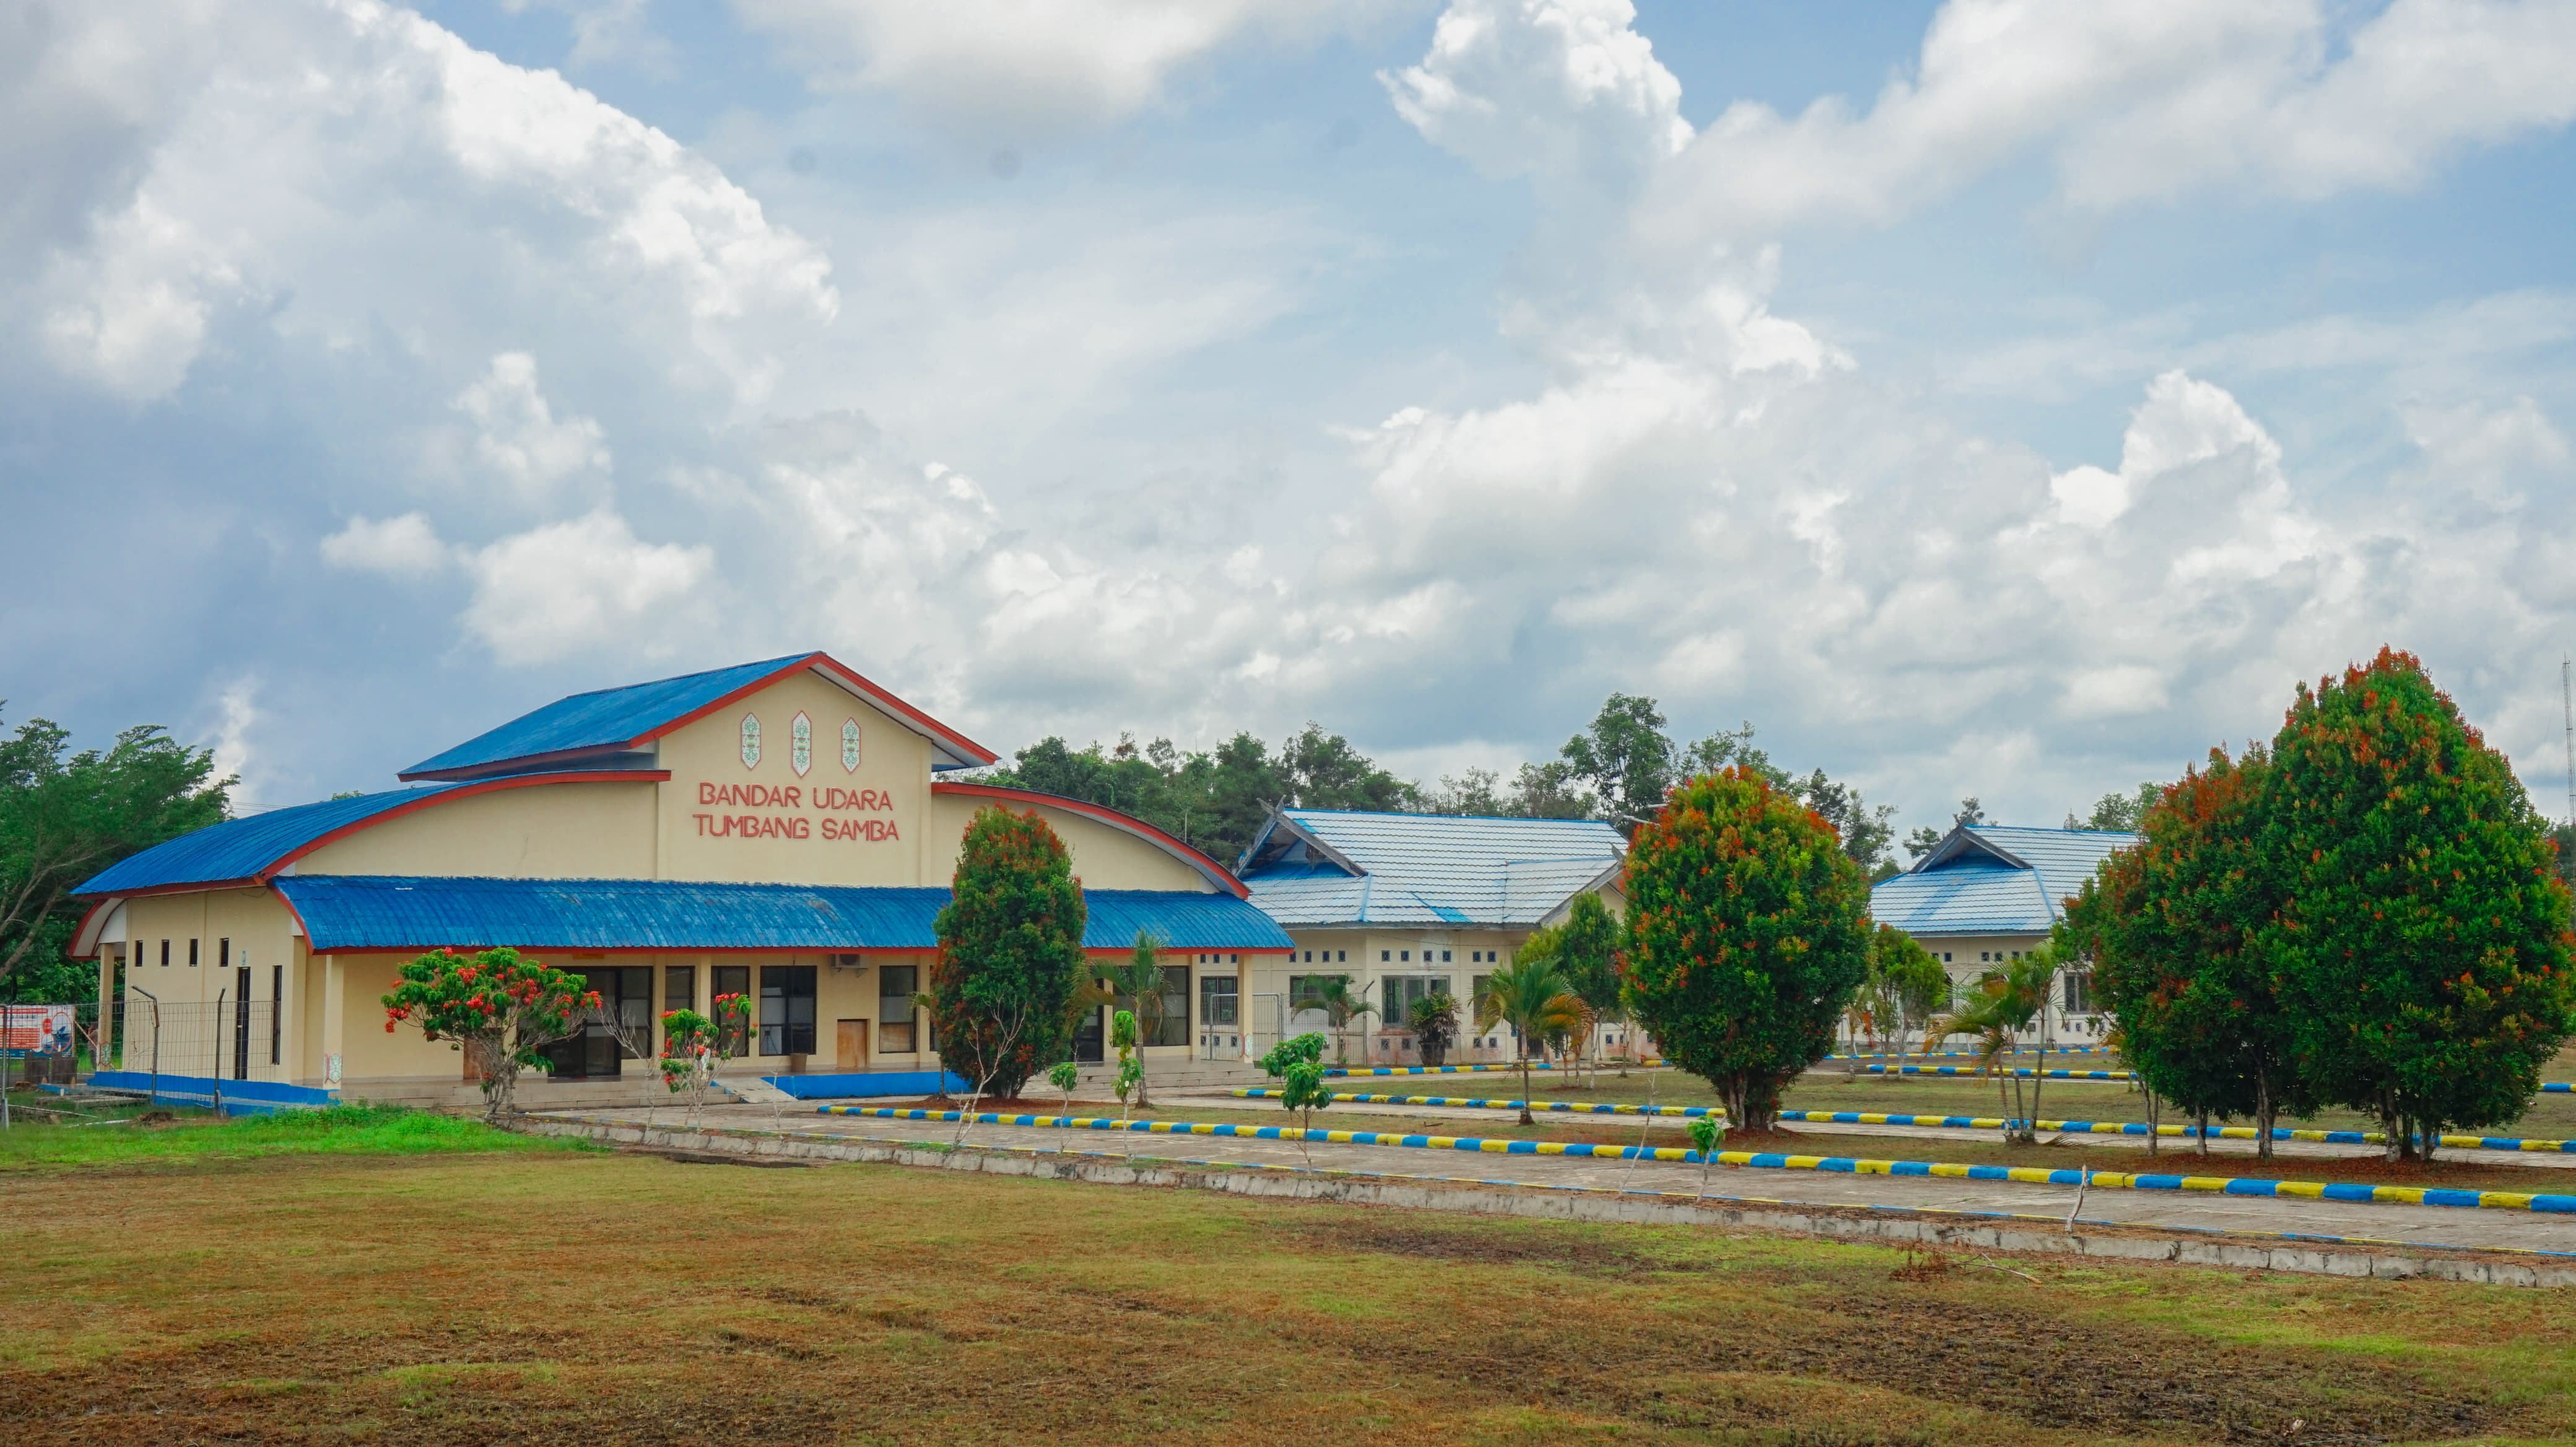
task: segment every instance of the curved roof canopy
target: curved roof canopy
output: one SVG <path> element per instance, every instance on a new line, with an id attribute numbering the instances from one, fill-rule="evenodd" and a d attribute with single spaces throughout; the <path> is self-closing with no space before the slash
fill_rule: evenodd
<path id="1" fill-rule="evenodd" d="M 2062 914 L 2062 902 L 2076 894 L 2104 860 L 2139 841 L 2139 836 L 2127 833 L 1982 825 L 1957 827 L 1908 871 L 1879 883 L 1872 891 L 1873 919 L 1917 936 L 2036 934 L 2050 930 Z"/>
<path id="2" fill-rule="evenodd" d="M 1244 883 L 1217 861 L 1179 839 L 1142 820 L 1108 807 L 1075 798 L 1029 790 L 970 781 L 933 781 L 933 794 L 988 799 L 994 802 L 1060 808 L 1131 836 L 1169 853 L 1192 868 L 1216 888 L 1240 898 L 1249 893 Z"/>
<path id="3" fill-rule="evenodd" d="M 935 771 L 993 764 L 998 756 L 818 651 L 565 697 L 412 766 L 397 776 L 405 781 L 470 779 L 534 770 L 614 766 L 638 761 L 618 757 L 642 752 L 657 739 L 787 676 L 809 669 L 871 703 L 932 743 Z"/>
<path id="4" fill-rule="evenodd" d="M 418 809 L 496 789 L 562 783 L 658 781 L 669 775 L 659 770 L 583 771 L 516 775 L 472 784 L 440 784 L 355 796 L 278 809 L 221 822 L 165 842 L 115 863 L 72 891 L 79 897 L 119 895 L 183 888 L 262 883 L 304 855 L 350 833 Z"/>

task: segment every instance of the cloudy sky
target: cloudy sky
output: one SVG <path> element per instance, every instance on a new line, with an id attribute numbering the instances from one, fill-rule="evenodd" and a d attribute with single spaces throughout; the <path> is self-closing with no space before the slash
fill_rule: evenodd
<path id="1" fill-rule="evenodd" d="M 1744 0 L 480 0 L 0 0 L 0 697 L 96 738 L 143 720 L 220 747 L 257 807 L 358 787 L 560 693 L 821 646 L 1004 752 L 1044 735 L 1284 733 L 1311 717 L 1415 775 L 1548 755 L 1612 688 L 1656 695 L 1685 735 L 1751 719 L 1783 762 L 1846 774 L 1920 824 L 1973 792 L 2000 818 L 2034 823 L 2276 725 L 2292 685 L 2391 642 L 2421 652 L 2553 814 L 2565 809 L 2558 661 L 2576 633 L 2576 4 L 2454 0 L 1748 3 Z"/>

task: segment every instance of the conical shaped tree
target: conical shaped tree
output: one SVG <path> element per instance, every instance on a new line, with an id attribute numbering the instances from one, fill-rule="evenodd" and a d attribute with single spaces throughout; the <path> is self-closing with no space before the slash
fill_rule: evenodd
<path id="1" fill-rule="evenodd" d="M 2535 1096 L 2541 1068 L 2576 1028 L 2567 888 L 2559 879 L 2550 834 L 2501 754 L 2487 746 L 2413 656 L 2385 649 L 2369 663 L 2300 693 L 2273 745 L 2274 771 L 2260 849 L 2282 873 L 2279 914 L 2256 941 L 2266 966 L 2279 977 L 2305 1070 L 2324 1099 L 2381 1114 L 2394 1153 L 2411 1151 L 2414 1130 L 2434 1138 L 2445 1125 L 2492 1126 L 2516 1120 Z"/>
<path id="2" fill-rule="evenodd" d="M 996 807 L 980 810 L 967 826 L 950 900 L 934 921 L 940 949 L 930 973 L 934 1040 L 944 1068 L 964 1078 L 977 1093 L 1013 1097 L 1033 1074 L 1066 1055 L 1071 1027 L 1067 1009 L 1085 963 L 1082 944 L 1087 908 L 1063 842 L 1040 816 Z"/>
<path id="3" fill-rule="evenodd" d="M 1756 772 L 1738 767 L 1693 779 L 1675 791 L 1634 840 L 1624 872 L 1629 931 L 1624 968 L 1631 1014 L 1657 1041 L 1665 1058 L 1709 1080 L 1740 1128 L 1769 1129 L 1783 1084 L 1832 1050 L 1836 1025 L 1866 973 L 1871 927 L 1868 883 L 1829 824 Z"/>

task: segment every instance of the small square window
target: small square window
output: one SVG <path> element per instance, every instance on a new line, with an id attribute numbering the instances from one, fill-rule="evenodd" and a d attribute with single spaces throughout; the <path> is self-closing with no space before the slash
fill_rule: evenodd
<path id="1" fill-rule="evenodd" d="M 1388 962 L 1391 958 L 1391 952 L 1386 950 L 1381 950 L 1381 962 Z"/>
<path id="2" fill-rule="evenodd" d="M 1447 963 L 1452 961 L 1452 955 L 1450 950 L 1443 950 L 1441 953 L 1441 962 Z"/>

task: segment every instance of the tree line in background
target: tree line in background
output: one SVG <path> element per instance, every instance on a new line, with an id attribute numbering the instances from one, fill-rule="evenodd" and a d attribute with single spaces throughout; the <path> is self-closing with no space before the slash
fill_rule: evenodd
<path id="1" fill-rule="evenodd" d="M 228 817 L 233 777 L 216 778 L 211 750 L 186 748 L 155 727 L 128 728 L 105 750 L 71 751 L 68 730 L 36 718 L 0 741 L 0 1001 L 53 1003 L 96 998 L 95 967 L 64 959 L 85 908 L 69 893 L 92 874 L 132 854 Z"/>
<path id="2" fill-rule="evenodd" d="M 1508 780 L 1497 771 L 1472 767 L 1429 786 L 1399 778 L 1353 747 L 1346 738 L 1310 723 L 1273 752 L 1260 737 L 1241 731 L 1213 750 L 1187 753 L 1161 737 L 1140 748 L 1128 734 L 1111 748 L 1095 742 L 1079 750 L 1053 735 L 1017 752 L 1012 763 L 976 775 L 987 782 L 1075 798 L 1128 812 L 1229 864 L 1247 848 L 1274 804 L 1295 808 L 1414 812 L 1460 816 L 1605 820 L 1630 830 L 1654 816 L 1681 780 L 1735 766 L 1748 771 L 1832 824 L 1847 855 L 1874 879 L 1894 872 L 1892 806 L 1870 806 L 1856 787 L 1833 780 L 1821 768 L 1796 777 L 1773 762 L 1749 723 L 1685 744 L 1667 732 L 1667 720 L 1653 698 L 1613 692 L 1586 729 L 1570 737 L 1553 759 L 1522 764 Z"/>

